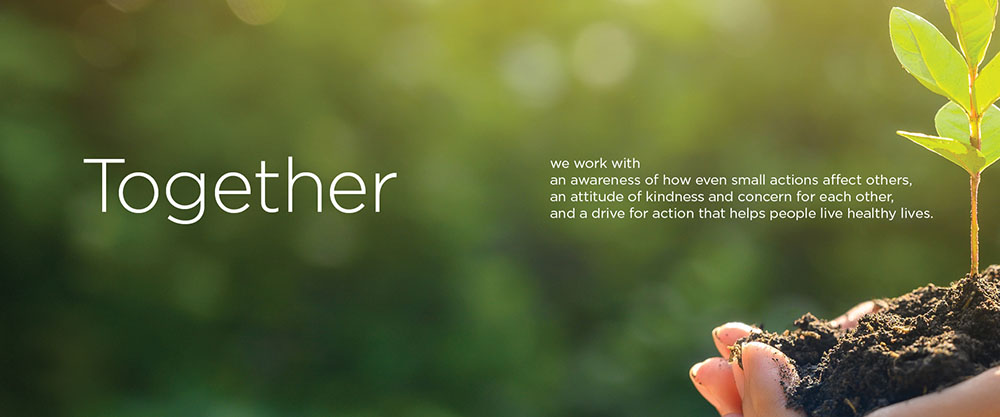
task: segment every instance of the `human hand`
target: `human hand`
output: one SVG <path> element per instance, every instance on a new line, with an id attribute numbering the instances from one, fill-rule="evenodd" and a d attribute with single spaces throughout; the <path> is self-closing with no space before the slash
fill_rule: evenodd
<path id="1" fill-rule="evenodd" d="M 729 364 L 730 348 L 737 340 L 760 330 L 742 323 L 727 323 L 712 330 L 713 340 L 721 356 L 710 358 L 693 366 L 690 372 L 691 379 L 700 394 L 714 406 L 722 417 L 804 417 L 804 412 L 787 409 L 783 384 L 794 383 L 797 378 L 796 370 L 785 355 L 773 347 L 757 342 L 746 343 L 742 347 L 742 369 L 738 364 Z M 872 412 L 868 417 L 1000 417 L 1000 405 L 995 401 L 1000 395 L 1000 366 L 946 389 L 892 405 Z M 832 322 L 845 328 L 854 328 L 861 317 L 878 309 L 877 305 L 869 301 L 856 306 Z"/>

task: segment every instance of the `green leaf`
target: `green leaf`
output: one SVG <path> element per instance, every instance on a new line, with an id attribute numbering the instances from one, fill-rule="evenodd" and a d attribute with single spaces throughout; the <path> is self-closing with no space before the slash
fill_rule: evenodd
<path id="1" fill-rule="evenodd" d="M 961 55 L 936 27 L 916 14 L 894 6 L 890 14 L 890 35 L 895 53 L 903 67 L 927 88 L 952 100 L 965 108 L 970 107 L 968 78 L 968 69 Z"/>
<path id="2" fill-rule="evenodd" d="M 985 112 L 982 119 L 980 132 L 982 148 L 981 152 L 985 160 L 983 166 L 978 170 L 981 172 L 998 160 L 1000 160 L 1000 108 L 992 104 Z M 935 117 L 935 125 L 939 136 L 963 142 L 969 141 L 970 131 L 968 117 L 960 107 L 954 103 L 948 102 L 938 112 Z"/>
<path id="3" fill-rule="evenodd" d="M 941 107 L 935 116 L 934 121 L 938 136 L 968 142 L 970 141 L 970 133 L 969 120 L 967 115 L 961 107 L 950 101 Z"/>
<path id="4" fill-rule="evenodd" d="M 975 83 L 976 91 L 976 100 L 979 113 L 983 113 L 986 109 L 1000 98 L 1000 60 L 995 57 L 982 69 Z"/>
<path id="5" fill-rule="evenodd" d="M 982 148 L 981 152 L 984 156 L 985 162 L 980 171 L 981 172 L 1000 159 L 1000 109 L 995 106 L 991 106 L 985 114 L 982 126 Z"/>
<path id="6" fill-rule="evenodd" d="M 983 59 L 994 29 L 997 6 L 997 0 L 945 0 L 951 19 L 952 24 L 958 36 L 959 45 L 965 57 L 969 68 L 977 68 Z"/>
<path id="7" fill-rule="evenodd" d="M 898 134 L 918 144 L 931 151 L 940 155 L 961 167 L 971 174 L 979 172 L 986 166 L 986 160 L 982 153 L 967 143 L 953 139 L 903 131 L 897 131 Z"/>

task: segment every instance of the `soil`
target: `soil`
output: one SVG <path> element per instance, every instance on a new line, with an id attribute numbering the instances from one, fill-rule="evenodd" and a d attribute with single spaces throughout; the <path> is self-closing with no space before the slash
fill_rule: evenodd
<path id="1" fill-rule="evenodd" d="M 969 275 L 946 287 L 928 285 L 896 298 L 877 300 L 878 311 L 861 318 L 857 327 L 845 331 L 808 313 L 794 322 L 797 329 L 781 333 L 763 332 L 746 337 L 743 342 L 758 341 L 775 347 L 792 359 L 800 378 L 785 386 L 789 407 L 803 410 L 809 416 L 837 417 L 842 416 L 862 416 L 878 408 L 940 390 L 1000 365 L 1000 266 L 994 265 L 978 276 Z M 732 356 L 739 362 L 739 342 Z"/>

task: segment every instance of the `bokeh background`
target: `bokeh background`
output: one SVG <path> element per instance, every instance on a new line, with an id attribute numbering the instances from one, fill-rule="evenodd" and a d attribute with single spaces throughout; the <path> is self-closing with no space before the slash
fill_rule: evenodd
<path id="1" fill-rule="evenodd" d="M 727 320 L 742 320 L 781 330 L 804 311 L 832 317 L 862 299 L 895 295 L 928 282 L 947 284 L 968 266 L 968 192 L 965 172 L 893 134 L 898 129 L 933 132 L 932 116 L 945 99 L 926 91 L 900 68 L 891 50 L 886 28 L 889 8 L 898 4 L 929 18 L 953 38 L 942 1 L 622 0 L 536 1 L 364 0 L 18 0 L 0 4 L 0 262 L 0 415 L 30 416 L 709 416 L 714 412 L 689 385 L 687 367 L 713 353 L 709 330 Z M 639 157 L 644 171 L 684 175 L 879 174 L 910 176 L 917 186 L 896 193 L 901 206 L 933 209 L 935 220 L 922 222 L 569 222 L 548 220 L 549 159 Z M 262 158 L 279 171 L 290 154 L 298 167 L 328 178 L 341 171 L 400 173 L 383 193 L 383 211 L 349 216 L 326 212 L 223 214 L 210 203 L 200 223 L 181 227 L 165 220 L 173 211 L 164 199 L 150 215 L 125 214 L 111 193 L 108 213 L 100 214 L 100 170 L 81 161 L 87 157 L 124 157 L 128 165 L 111 170 L 112 188 L 128 171 L 147 170 L 163 182 L 175 171 L 255 173 Z M 986 173 L 981 191 L 983 263 L 1000 262 L 1000 179 Z M 143 199 L 141 184 L 129 195 Z"/>

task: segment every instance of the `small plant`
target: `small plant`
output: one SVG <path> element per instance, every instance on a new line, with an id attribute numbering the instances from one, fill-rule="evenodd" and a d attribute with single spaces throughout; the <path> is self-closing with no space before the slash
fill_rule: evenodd
<path id="1" fill-rule="evenodd" d="M 978 190 L 982 172 L 1000 158 L 1000 108 L 992 104 L 1000 97 L 1000 58 L 995 57 L 979 71 L 994 30 L 997 11 L 997 0 L 945 0 L 961 51 L 957 50 L 936 27 L 918 15 L 898 7 L 891 9 L 889 26 L 893 49 L 903 68 L 930 90 L 951 100 L 937 111 L 934 121 L 938 136 L 901 131 L 897 133 L 960 166 L 970 174 L 971 216 L 971 275 L 979 274 L 977 202 Z"/>

